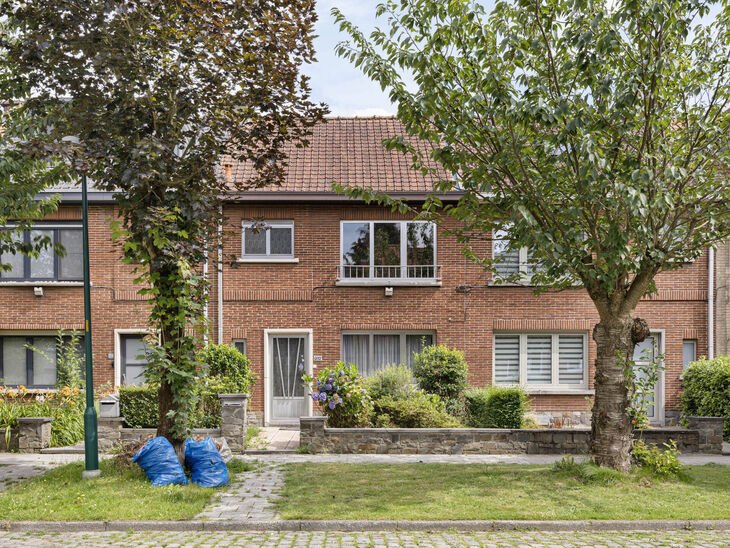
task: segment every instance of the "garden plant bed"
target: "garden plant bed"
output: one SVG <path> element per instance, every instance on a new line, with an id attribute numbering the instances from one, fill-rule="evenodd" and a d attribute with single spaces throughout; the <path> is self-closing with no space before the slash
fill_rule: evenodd
<path id="1" fill-rule="evenodd" d="M 141 469 L 135 465 L 130 466 L 122 465 L 113 459 L 100 461 L 101 477 L 89 480 L 81 480 L 82 462 L 65 465 L 11 487 L 0 494 L 0 506 L 3 521 L 114 521 L 143 520 L 187 520 L 200 513 L 217 489 L 199 487 L 193 484 L 152 487 Z M 234 459 L 228 463 L 230 477 L 254 469 L 255 465 Z"/>
<path id="2" fill-rule="evenodd" d="M 557 472 L 549 465 L 395 464 L 305 463 L 287 465 L 285 486 L 277 505 L 283 519 L 356 520 L 548 520 L 727 519 L 730 515 L 730 467 L 718 465 L 686 466 L 678 479 L 661 481 L 639 469 L 624 478 L 612 471 L 588 467 L 587 475 L 577 476 L 569 472 Z"/>

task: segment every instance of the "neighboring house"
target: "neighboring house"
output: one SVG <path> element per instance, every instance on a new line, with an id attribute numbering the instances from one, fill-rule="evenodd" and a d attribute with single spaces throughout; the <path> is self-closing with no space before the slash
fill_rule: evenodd
<path id="1" fill-rule="evenodd" d="M 438 227 L 331 193 L 332 182 L 370 187 L 418 202 L 430 192 L 434 178 L 411 170 L 409 158 L 382 148 L 381 140 L 403 132 L 394 118 L 334 118 L 316 128 L 309 147 L 290 150 L 286 181 L 281 186 L 232 196 L 225 206 L 227 239 L 219 256 L 212 252 L 208 270 L 212 289 L 208 311 L 212 341 L 235 345 L 247 353 L 259 378 L 251 399 L 251 409 L 259 422 L 293 424 L 301 414 L 311 414 L 311 403 L 298 379 L 301 373 L 342 360 L 356 363 L 366 375 L 387 363 L 410 363 L 412 355 L 426 344 L 445 344 L 464 351 L 473 385 L 522 383 L 533 396 L 532 407 L 543 423 L 552 418 L 585 423 L 589 420 L 595 353 L 591 332 L 599 317 L 582 288 L 535 296 L 528 285 L 493 285 L 491 275 L 464 258 L 456 239 L 446 234 L 449 223 Z M 78 234 L 81 215 L 77 189 L 65 189 L 60 212 L 37 227 L 53 231 L 72 251 L 66 259 L 26 260 L 0 282 L 0 374 L 7 382 L 42 387 L 52 384 L 53 366 L 24 348 L 25 340 L 49 345 L 56 328 L 81 329 L 83 314 Z M 139 358 L 145 326 L 146 302 L 137 295 L 129 267 L 119 261 L 119 251 L 110 240 L 109 221 L 116 214 L 112 197 L 105 192 L 90 193 L 91 253 L 95 384 L 138 383 L 145 364 Z M 697 356 L 707 353 L 708 288 L 707 259 L 703 257 L 677 271 L 657 276 L 658 296 L 641 302 L 636 314 L 650 322 L 657 351 L 666 355 L 666 369 L 657 387 L 653 416 L 657 423 L 676 417 L 684 355 L 690 345 Z M 508 253 L 498 240 L 493 251 L 503 254 L 500 270 L 507 273 L 522 271 L 529 284 L 528 250 Z M 224 160 L 222 173 L 231 179 L 247 177 L 246 166 Z M 473 243 L 476 253 L 491 256 L 492 244 Z M 250 224 L 265 220 L 267 228 L 258 232 Z M 453 201 L 459 194 L 443 197 Z"/>
<path id="2" fill-rule="evenodd" d="M 713 312 L 715 317 L 714 350 L 714 355 L 726 355 L 730 354 L 730 240 L 726 240 L 717 246 L 717 249 L 714 255 L 715 278 L 714 283 L 714 308 Z"/>

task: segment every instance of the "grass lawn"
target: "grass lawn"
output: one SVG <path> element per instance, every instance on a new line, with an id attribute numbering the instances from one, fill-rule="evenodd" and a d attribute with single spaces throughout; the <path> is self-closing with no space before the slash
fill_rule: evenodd
<path id="1" fill-rule="evenodd" d="M 209 501 L 216 489 L 199 487 L 193 484 L 151 487 L 142 470 L 135 464 L 129 467 L 117 465 L 112 459 L 100 461 L 101 477 L 81 481 L 82 462 L 74 463 L 53 469 L 43 475 L 19 483 L 0 493 L 0 520 L 15 521 L 43 520 L 47 521 L 166 520 L 178 520 L 189 519 L 198 514 Z M 255 465 L 238 460 L 228 462 L 230 476 L 254 469 Z"/>
<path id="2" fill-rule="evenodd" d="M 680 478 L 660 481 L 639 470 L 625 477 L 615 472 L 599 469 L 591 465 L 575 466 L 568 470 L 557 471 L 548 465 L 373 464 L 307 463 L 287 465 L 286 485 L 278 505 L 283 519 L 385 519 L 389 520 L 464 519 L 572 520 L 579 519 L 730 519 L 730 467 L 714 465 L 684 467 Z"/>

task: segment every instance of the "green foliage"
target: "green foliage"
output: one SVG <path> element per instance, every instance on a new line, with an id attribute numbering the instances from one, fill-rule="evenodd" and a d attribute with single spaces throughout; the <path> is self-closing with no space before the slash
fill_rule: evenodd
<path id="1" fill-rule="evenodd" d="M 457 415 L 461 409 L 460 400 L 461 394 L 467 388 L 468 366 L 461 351 L 442 345 L 426 346 L 420 353 L 413 355 L 413 373 L 420 387 L 428 393 L 437 395 L 445 400 L 448 410 Z"/>
<path id="2" fill-rule="evenodd" d="M 62 330 L 57 333 L 57 343 L 56 362 L 57 376 L 56 387 L 59 388 L 66 386 L 73 388 L 83 388 L 85 384 L 82 374 L 85 366 L 85 361 L 81 352 L 82 348 L 83 338 L 75 329 L 68 334 Z"/>
<path id="3" fill-rule="evenodd" d="M 147 385 L 142 386 L 123 386 L 119 387 L 119 397 L 120 415 L 124 417 L 126 426 L 132 428 L 153 428 L 157 426 L 158 422 L 159 405 L 158 396 L 158 387 Z"/>
<path id="4" fill-rule="evenodd" d="M 629 406 L 628 410 L 634 428 L 643 429 L 648 428 L 650 423 L 649 409 L 654 403 L 655 387 L 664 368 L 664 355 L 657 354 L 658 348 L 645 350 L 646 356 L 642 356 L 642 360 L 638 364 L 633 360 L 627 360 L 619 354 L 619 361 L 624 364 L 624 375 L 628 396 Z"/>
<path id="5" fill-rule="evenodd" d="M 403 363 L 396 365 L 389 365 L 377 371 L 365 379 L 365 386 L 374 402 L 384 397 L 391 397 L 396 400 L 406 398 L 417 390 L 416 380 L 411 369 Z"/>
<path id="6" fill-rule="evenodd" d="M 679 453 L 675 442 L 671 441 L 663 444 L 664 450 L 654 445 L 648 445 L 642 440 L 637 440 L 634 444 L 632 453 L 635 461 L 638 465 L 645 468 L 654 475 L 661 477 L 667 477 L 676 476 L 680 473 L 682 466 L 678 457 Z"/>
<path id="7" fill-rule="evenodd" d="M 107 0 L 88 0 L 80 10 L 75 0 L 11 0 L 0 3 L 0 17 L 13 40 L 4 41 L 0 65 L 0 86 L 4 98 L 19 101 L 18 114 L 34 119 L 45 114 L 51 122 L 44 126 L 44 142 L 55 157 L 77 159 L 75 170 L 89 175 L 97 189 L 115 193 L 119 219 L 113 231 L 127 263 L 134 265 L 141 294 L 149 296 L 151 330 L 160 334 L 160 345 L 151 348 L 148 357 L 148 381 L 159 385 L 160 414 L 157 432 L 180 444 L 189 429 L 195 407 L 196 348 L 206 327 L 203 312 L 208 297 L 207 282 L 199 274 L 216 239 L 222 197 L 232 190 L 241 191 L 276 183 L 284 176 L 284 143 L 304 144 L 313 124 L 320 120 L 326 109 L 310 102 L 307 79 L 299 74 L 300 66 L 313 60 L 312 29 L 316 18 L 312 1 L 289 2 L 285 9 L 248 0 L 241 2 L 154 1 L 129 0 L 122 9 L 110 10 Z M 219 176 L 219 162 L 224 155 L 253 166 L 254 174 L 244 181 Z M 32 143 L 22 142 L 23 153 L 31 149 Z"/>
<path id="8" fill-rule="evenodd" d="M 464 395 L 466 406 L 467 426 L 483 428 L 509 428 L 514 429 L 522 427 L 525 420 L 525 414 L 529 406 L 529 397 L 521 387 L 516 386 L 512 387 L 503 387 L 473 388 L 465 391 Z"/>
<path id="9" fill-rule="evenodd" d="M 199 352 L 197 359 L 207 370 L 208 378 L 216 377 L 227 380 L 219 382 L 230 387 L 232 393 L 249 393 L 256 380 L 256 376 L 251 369 L 249 359 L 235 348 L 228 345 L 219 345 L 209 344 Z"/>
<path id="10" fill-rule="evenodd" d="M 606 486 L 613 486 L 625 479 L 625 475 L 613 469 L 599 467 L 590 462 L 583 462 L 579 463 L 575 461 L 574 457 L 564 457 L 553 465 L 553 471 L 555 475 L 570 478 L 576 480 L 585 485 Z"/>
<path id="11" fill-rule="evenodd" d="M 447 412 L 445 403 L 439 396 L 425 393 L 421 390 L 417 390 L 406 397 L 397 399 L 391 396 L 382 397 L 374 402 L 374 407 L 377 427 L 423 428 L 456 428 L 461 427 L 459 421 Z"/>
<path id="12" fill-rule="evenodd" d="M 682 382 L 683 391 L 681 398 L 681 406 L 684 416 L 717 416 L 725 417 L 724 430 L 724 436 L 726 440 L 730 440 L 730 356 L 721 356 L 712 360 L 702 359 L 692 363 L 683 373 Z"/>
<path id="13" fill-rule="evenodd" d="M 369 425 L 373 409 L 373 402 L 367 391 L 363 377 L 359 374 L 355 365 L 338 362 L 336 366 L 324 368 L 318 372 L 316 376 L 303 375 L 302 379 L 310 387 L 312 400 L 319 405 L 324 415 L 328 417 L 328 426 L 333 427 L 360 427 Z"/>

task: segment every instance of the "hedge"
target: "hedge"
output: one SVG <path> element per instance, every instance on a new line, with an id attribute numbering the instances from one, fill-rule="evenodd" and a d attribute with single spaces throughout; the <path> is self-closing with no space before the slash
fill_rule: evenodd
<path id="1" fill-rule="evenodd" d="M 158 388 L 150 386 L 123 386 L 119 388 L 119 398 L 120 414 L 125 420 L 125 426 L 131 428 L 156 428 L 158 424 L 159 409 Z"/>
<path id="2" fill-rule="evenodd" d="M 681 406 L 684 416 L 720 416 L 725 418 L 724 429 L 724 438 L 730 442 L 730 356 L 721 356 L 712 360 L 702 359 L 692 363 L 684 372 L 682 380 L 683 390 L 681 398 Z"/>
<path id="3" fill-rule="evenodd" d="M 528 395 L 519 387 L 492 387 L 480 389 L 474 388 L 465 391 L 464 396 L 468 426 L 480 428 L 521 428 L 529 403 Z"/>

